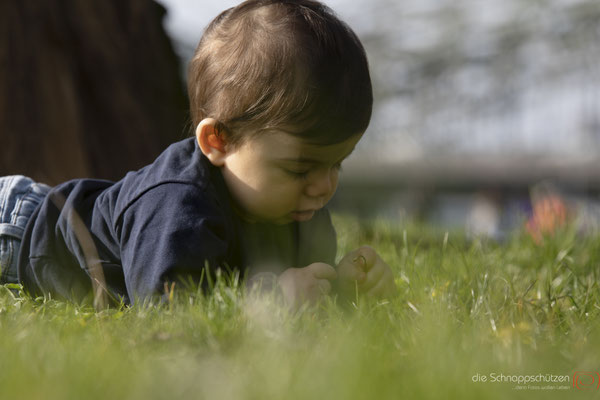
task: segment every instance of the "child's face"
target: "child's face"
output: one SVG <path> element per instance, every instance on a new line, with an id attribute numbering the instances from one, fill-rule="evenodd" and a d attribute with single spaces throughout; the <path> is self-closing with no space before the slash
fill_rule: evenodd
<path id="1" fill-rule="evenodd" d="M 362 135 L 356 135 L 343 142 L 332 145 L 321 145 L 307 144 L 299 138 L 283 132 L 270 132 L 253 137 L 235 148 L 226 152 L 222 169 L 225 181 L 240 210 L 248 220 L 283 224 L 295 221 L 305 221 L 311 219 L 316 210 L 320 209 L 331 199 L 337 187 L 340 164 L 353 150 Z"/>

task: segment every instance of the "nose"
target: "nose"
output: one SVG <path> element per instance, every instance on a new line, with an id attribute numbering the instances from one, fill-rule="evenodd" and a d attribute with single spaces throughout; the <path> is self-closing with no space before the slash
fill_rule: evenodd
<path id="1" fill-rule="evenodd" d="M 338 171 L 333 168 L 320 168 L 322 169 L 315 170 L 309 179 L 305 189 L 305 193 L 308 197 L 315 198 L 324 198 L 328 200 L 335 190 L 337 186 L 338 176 Z"/>

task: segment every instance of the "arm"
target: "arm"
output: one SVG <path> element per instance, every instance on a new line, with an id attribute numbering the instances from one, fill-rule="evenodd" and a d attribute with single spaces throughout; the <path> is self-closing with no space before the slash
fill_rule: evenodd
<path id="1" fill-rule="evenodd" d="M 290 268 L 284 271 L 277 280 L 287 304 L 296 307 L 305 302 L 314 304 L 320 299 L 330 293 L 333 283 L 338 276 L 334 268 L 337 245 L 336 233 L 332 224 L 330 215 L 327 209 L 322 209 L 309 221 L 298 224 L 298 254 L 297 265 L 304 265 L 304 268 Z"/>
<path id="2" fill-rule="evenodd" d="M 122 216 L 120 236 L 121 258 L 127 291 L 131 301 L 161 293 L 165 282 L 172 282 L 182 278 L 191 277 L 194 282 L 199 283 L 205 264 L 212 270 L 228 262 L 229 239 L 230 235 L 226 221 L 221 211 L 216 205 L 200 188 L 190 185 L 172 183 L 158 186 L 145 193 L 126 209 Z"/>
<path id="3" fill-rule="evenodd" d="M 337 274 L 334 268 L 330 265 L 323 263 L 315 263 L 303 268 L 290 268 L 284 271 L 278 278 L 278 283 L 283 295 L 285 302 L 293 308 L 297 308 L 304 303 L 308 303 L 313 304 L 329 293 L 331 289 L 331 285 L 330 281 L 336 279 Z"/>

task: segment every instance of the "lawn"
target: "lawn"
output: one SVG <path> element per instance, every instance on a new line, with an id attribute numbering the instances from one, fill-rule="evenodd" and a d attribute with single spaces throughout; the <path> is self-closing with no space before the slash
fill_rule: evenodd
<path id="1" fill-rule="evenodd" d="M 454 398 L 458 399 L 543 398 L 600 398 L 598 384 L 600 368 L 600 287 L 600 236 L 581 236 L 568 227 L 538 244 L 524 232 L 516 232 L 503 243 L 467 237 L 460 232 L 442 232 L 426 226 L 397 226 L 385 221 L 365 222 L 337 214 L 334 219 L 339 236 L 340 255 L 362 243 L 374 246 L 394 270 L 400 294 L 392 301 L 368 302 L 361 298 L 341 305 L 334 298 L 296 315 L 267 300 L 247 296 L 236 276 L 224 276 L 207 297 L 195 291 L 177 292 L 169 305 L 145 305 L 95 312 L 90 308 L 52 300 L 13 296 L 7 288 L 0 287 L 0 399 L 152 399 L 175 398 L 239 399 L 345 399 Z"/>

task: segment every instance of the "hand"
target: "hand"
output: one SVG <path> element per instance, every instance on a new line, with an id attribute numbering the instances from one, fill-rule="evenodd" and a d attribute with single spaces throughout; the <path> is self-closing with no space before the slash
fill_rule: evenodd
<path id="1" fill-rule="evenodd" d="M 362 246 L 346 255 L 337 266 L 338 279 L 337 286 L 338 291 L 343 297 L 350 298 L 354 296 L 357 288 L 359 293 L 374 298 L 386 298 L 393 297 L 396 293 L 396 287 L 391 269 L 371 247 L 367 246 Z"/>
<path id="2" fill-rule="evenodd" d="M 337 273 L 333 267 L 324 263 L 313 263 L 306 267 L 302 268 L 290 268 L 284 271 L 278 278 L 278 282 L 283 294 L 286 303 L 295 309 L 306 302 L 313 304 L 331 291 L 331 285 L 330 280 L 336 279 Z"/>

